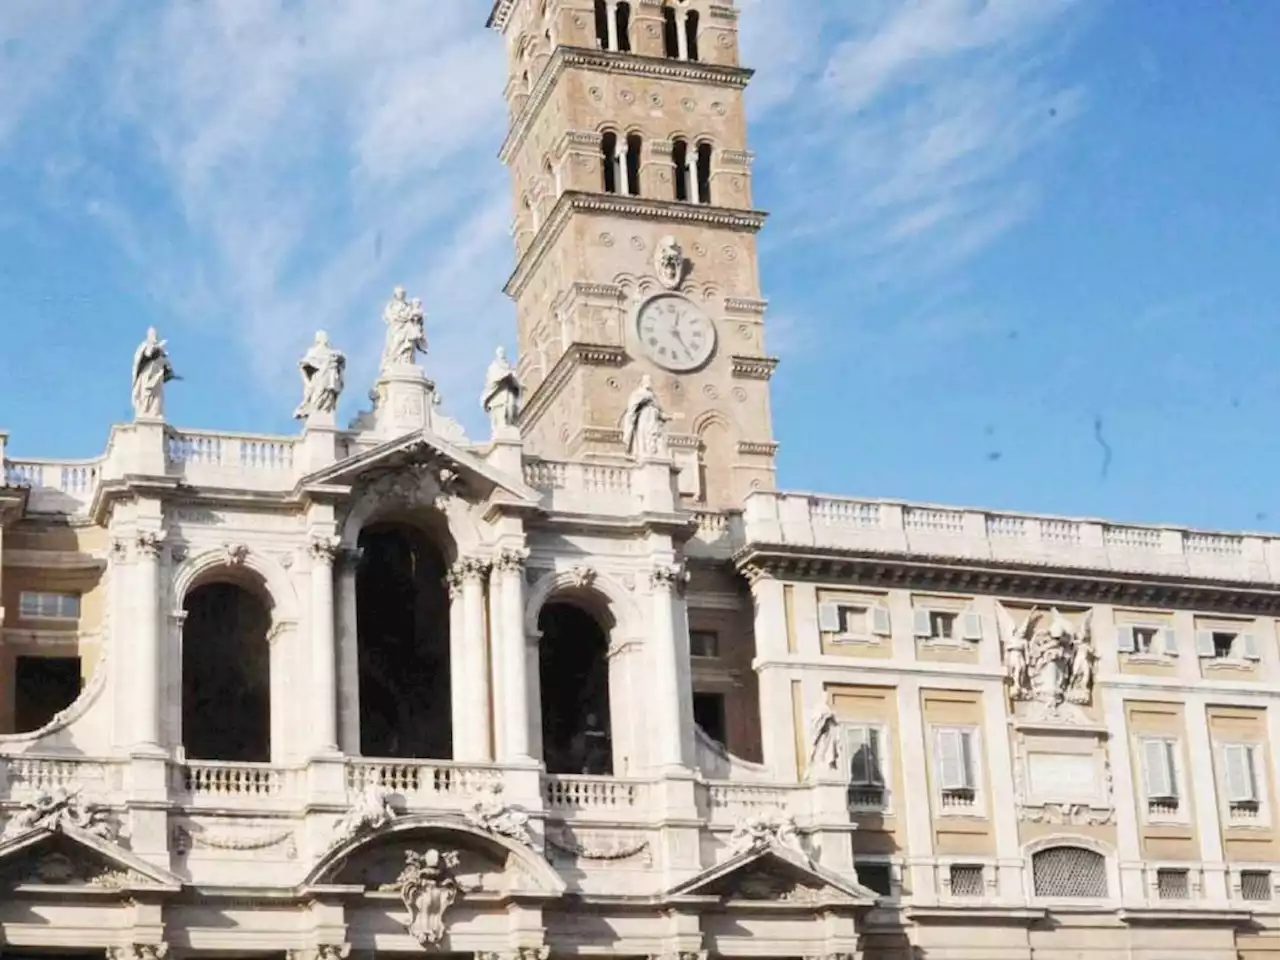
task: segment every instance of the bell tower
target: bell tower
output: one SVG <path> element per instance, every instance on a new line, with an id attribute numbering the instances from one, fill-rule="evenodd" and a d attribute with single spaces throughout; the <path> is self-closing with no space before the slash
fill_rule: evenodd
<path id="1" fill-rule="evenodd" d="M 743 93 L 752 72 L 738 64 L 737 9 L 727 0 L 497 0 L 488 24 L 505 36 L 509 70 L 506 92 L 511 123 L 500 155 L 511 171 L 516 211 L 512 229 L 518 263 L 505 288 L 517 305 L 520 376 L 526 392 L 521 427 L 529 453 L 552 458 L 613 458 L 624 453 L 619 425 L 630 391 L 648 374 L 665 413 L 684 498 L 714 508 L 736 507 L 751 490 L 774 487 L 775 463 L 768 384 L 777 362 L 766 354 L 755 237 L 766 216 L 753 208 Z"/>

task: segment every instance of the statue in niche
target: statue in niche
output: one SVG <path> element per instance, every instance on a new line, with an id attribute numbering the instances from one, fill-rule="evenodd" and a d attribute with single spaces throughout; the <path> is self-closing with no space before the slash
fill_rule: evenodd
<path id="1" fill-rule="evenodd" d="M 810 777 L 815 777 L 822 773 L 828 773 L 839 770 L 839 723 L 833 712 L 824 704 L 810 723 L 809 733 L 810 751 L 808 761 L 808 772 Z"/>
<path id="2" fill-rule="evenodd" d="M 132 367 L 132 401 L 135 417 L 156 419 L 164 417 L 164 385 L 170 381 L 177 379 L 166 350 L 166 341 L 158 340 L 156 328 L 150 327 L 145 340 L 135 351 Z"/>
<path id="3" fill-rule="evenodd" d="M 421 853 L 406 851 L 406 865 L 394 884 L 410 914 L 410 922 L 407 927 L 409 934 L 423 947 L 438 945 L 445 936 L 444 915 L 462 892 L 461 885 L 451 872 L 459 863 L 459 854 L 455 851 L 442 852 L 434 848 Z"/>
<path id="4" fill-rule="evenodd" d="M 659 281 L 668 289 L 677 289 L 685 277 L 688 261 L 680 244 L 673 236 L 665 236 L 659 242 L 654 253 L 654 266 Z"/>
<path id="5" fill-rule="evenodd" d="M 505 349 L 500 346 L 496 349 L 494 359 L 488 367 L 481 405 L 490 418 L 492 428 L 496 434 L 500 428 L 515 425 L 519 412 L 519 405 L 522 389 L 514 369 L 507 360 Z"/>
<path id="6" fill-rule="evenodd" d="M 640 384 L 630 395 L 621 425 L 624 445 L 629 455 L 637 459 L 666 456 L 667 450 L 665 425 L 671 419 L 661 408 L 653 388 L 650 375 L 646 374 L 642 378 Z"/>
<path id="7" fill-rule="evenodd" d="M 346 363 L 346 358 L 343 353 L 331 347 L 327 333 L 321 331 L 316 334 L 314 343 L 298 363 L 303 383 L 303 399 L 293 415 L 297 419 L 305 419 L 316 413 L 334 413 L 343 388 Z"/>
<path id="8" fill-rule="evenodd" d="M 1075 627 L 1054 607 L 1046 617 L 1034 607 L 1022 623 L 1011 629 L 1005 651 L 1005 670 L 1012 689 L 1012 699 L 1038 703 L 1052 712 L 1065 703 L 1080 705 L 1090 703 L 1095 670 L 1096 653 L 1093 647 L 1088 613 L 1079 627 Z"/>
<path id="9" fill-rule="evenodd" d="M 420 299 L 408 300 L 404 287 L 396 287 L 393 296 L 384 309 L 383 319 L 387 329 L 381 367 L 384 372 L 390 367 L 415 365 L 417 355 L 420 351 L 424 356 L 428 352 L 424 326 L 425 317 Z"/>

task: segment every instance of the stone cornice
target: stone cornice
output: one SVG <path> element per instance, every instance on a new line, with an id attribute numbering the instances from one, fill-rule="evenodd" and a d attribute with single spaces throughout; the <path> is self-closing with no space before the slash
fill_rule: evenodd
<path id="1" fill-rule="evenodd" d="M 568 46 L 558 46 L 542 72 L 522 109 L 511 125 L 508 135 L 498 153 L 502 162 L 509 164 L 524 142 L 564 71 L 578 66 L 613 74 L 645 79 L 669 79 L 689 83 L 703 83 L 742 90 L 754 73 L 750 69 L 691 61 L 683 61 Z"/>
<path id="2" fill-rule="evenodd" d="M 766 357 L 751 357 L 735 355 L 731 357 L 731 375 L 736 378 L 766 381 L 770 380 L 779 363 L 778 358 Z"/>
<path id="3" fill-rule="evenodd" d="M 735 556 L 735 564 L 748 579 L 764 574 L 777 578 L 875 587 L 880 589 L 903 588 L 915 591 L 990 595 L 1086 605 L 1102 603 L 1144 608 L 1180 609 L 1257 616 L 1280 616 L 1280 586 L 1275 585 L 1047 566 L 991 560 L 967 560 L 944 556 L 896 554 L 757 543 L 749 543 Z"/>
<path id="4" fill-rule="evenodd" d="M 495 0 L 489 16 L 485 24 L 486 28 L 501 31 L 505 30 L 511 14 L 517 0 Z"/>
<path id="5" fill-rule="evenodd" d="M 725 299 L 725 308 L 727 312 L 757 315 L 761 316 L 766 312 L 768 304 L 767 300 L 751 298 L 738 298 L 730 297 Z"/>
<path id="6" fill-rule="evenodd" d="M 771 441 L 762 441 L 740 440 L 737 446 L 739 455 L 773 457 L 777 454 L 778 443 Z"/>
<path id="7" fill-rule="evenodd" d="M 756 233 L 763 227 L 767 216 L 764 212 L 609 194 L 568 191 L 563 194 L 521 258 L 503 290 L 514 299 L 519 297 L 556 240 L 575 214 L 601 215 L 639 220 L 704 225 L 725 229 Z"/>
<path id="8" fill-rule="evenodd" d="M 561 356 L 527 401 L 520 417 L 520 427 L 527 432 L 545 413 L 564 384 L 577 366 L 595 366 L 622 367 L 627 359 L 626 351 L 621 346 L 581 343 L 573 343 Z"/>

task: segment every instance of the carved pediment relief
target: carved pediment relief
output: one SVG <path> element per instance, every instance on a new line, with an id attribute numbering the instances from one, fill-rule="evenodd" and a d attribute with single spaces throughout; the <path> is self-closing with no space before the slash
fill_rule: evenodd
<path id="1" fill-rule="evenodd" d="M 8 890 L 29 885 L 53 886 L 90 891 L 112 890 L 131 891 L 140 889 L 177 890 L 181 882 L 166 871 L 144 862 L 127 851 L 116 848 L 91 835 L 74 836 L 75 828 L 67 832 L 36 832 L 0 845 L 0 889 Z"/>
<path id="2" fill-rule="evenodd" d="M 458 843 L 456 838 L 425 836 L 419 840 L 376 843 L 354 855 L 337 873 L 333 882 L 342 885 L 357 885 L 369 890 L 388 890 L 396 886 L 405 867 L 406 855 L 428 847 L 456 855 L 456 861 L 451 867 L 450 874 L 466 891 L 501 893 L 509 888 L 507 857 L 502 857 Z"/>
<path id="3" fill-rule="evenodd" d="M 785 904 L 790 906 L 843 904 L 853 907 L 871 907 L 878 897 L 874 892 L 854 882 L 848 881 L 812 863 L 790 849 L 774 846 L 766 849 L 740 854 L 673 889 L 667 896 L 674 898 L 685 896 L 716 896 L 726 903 L 750 904 L 755 903 Z"/>

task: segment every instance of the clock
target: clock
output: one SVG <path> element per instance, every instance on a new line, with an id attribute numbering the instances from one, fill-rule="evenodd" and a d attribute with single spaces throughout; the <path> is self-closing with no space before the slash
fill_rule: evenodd
<path id="1" fill-rule="evenodd" d="M 714 325 L 696 305 L 679 294 L 660 294 L 643 303 L 636 314 L 636 330 L 641 350 L 651 360 L 664 369 L 675 372 L 692 371 L 707 362 L 715 348 L 716 334 Z"/>

